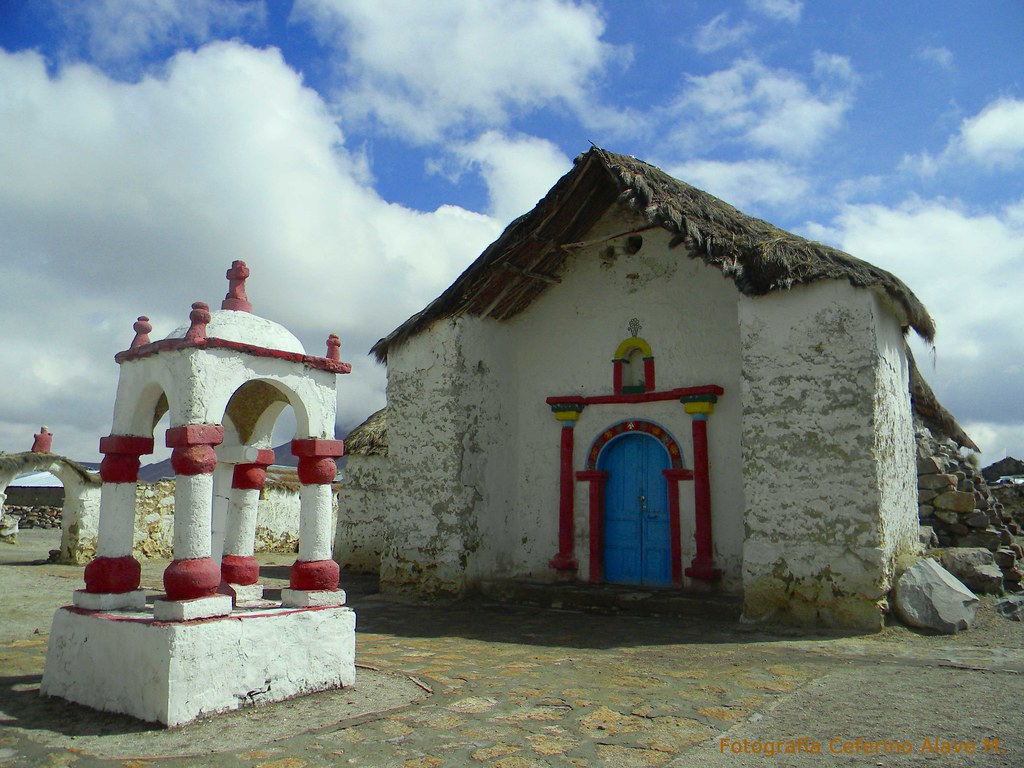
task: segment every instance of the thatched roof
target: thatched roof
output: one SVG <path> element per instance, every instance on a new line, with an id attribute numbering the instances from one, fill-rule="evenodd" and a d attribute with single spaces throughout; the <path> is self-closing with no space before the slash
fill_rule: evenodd
<path id="1" fill-rule="evenodd" d="M 388 456 L 388 450 L 386 412 L 386 407 L 377 411 L 349 433 L 344 439 L 346 455 L 359 455 L 366 456 L 373 455 Z"/>
<path id="2" fill-rule="evenodd" d="M 980 449 L 964 431 L 950 412 L 939 402 L 931 388 L 921 374 L 908 344 L 906 350 L 910 373 L 910 392 L 913 411 L 933 434 L 948 437 L 961 447 L 980 453 Z"/>
<path id="3" fill-rule="evenodd" d="M 745 215 L 732 206 L 633 157 L 612 153 L 595 147 L 577 158 L 573 167 L 530 212 L 512 222 L 501 235 L 442 295 L 375 345 L 371 351 L 383 363 L 389 350 L 442 318 L 463 314 L 506 320 L 522 311 L 551 284 L 557 283 L 568 254 L 564 246 L 581 240 L 612 205 L 623 205 L 641 215 L 648 228 L 659 227 L 672 233 L 671 246 L 685 246 L 679 254 L 699 258 L 733 280 L 743 295 L 756 296 L 822 280 L 846 280 L 853 285 L 877 291 L 902 313 L 901 322 L 931 342 L 935 331 L 933 320 L 919 300 L 902 281 L 888 272 L 831 247 L 790 234 L 762 220 Z"/>

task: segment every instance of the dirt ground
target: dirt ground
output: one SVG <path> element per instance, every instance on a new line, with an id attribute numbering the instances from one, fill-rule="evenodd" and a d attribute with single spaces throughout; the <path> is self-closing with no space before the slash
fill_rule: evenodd
<path id="1" fill-rule="evenodd" d="M 492 603 L 406 604 L 383 598 L 365 584 L 352 584 L 349 601 L 358 613 L 357 683 L 354 687 L 218 717 L 172 730 L 38 696 L 51 615 L 81 584 L 81 567 L 40 564 L 54 543 L 53 532 L 26 531 L 17 545 L 0 547 L 0 766 L 250 766 L 277 768 L 336 765 L 428 767 L 435 766 L 683 766 L 701 768 L 876 766 L 1024 766 L 1024 625 L 998 616 L 987 598 L 972 629 L 954 636 L 925 635 L 896 625 L 874 635 L 818 634 L 745 625 L 729 620 L 645 617 L 511 607 Z M 282 586 L 293 555 L 261 557 L 261 579 L 271 590 Z M 156 593 L 165 562 L 144 563 L 143 588 Z"/>

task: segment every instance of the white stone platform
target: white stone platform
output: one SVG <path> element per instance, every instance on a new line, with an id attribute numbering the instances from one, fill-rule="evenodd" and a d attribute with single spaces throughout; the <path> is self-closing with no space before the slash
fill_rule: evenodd
<path id="1" fill-rule="evenodd" d="M 149 614 L 134 612 L 92 612 L 65 606 L 54 614 L 41 689 L 43 695 L 56 696 L 100 710 L 121 713 L 175 727 L 207 715 L 285 699 L 313 692 L 350 686 L 355 682 L 355 612 L 346 607 L 275 608 L 233 612 L 230 616 L 186 622 L 159 622 Z"/>

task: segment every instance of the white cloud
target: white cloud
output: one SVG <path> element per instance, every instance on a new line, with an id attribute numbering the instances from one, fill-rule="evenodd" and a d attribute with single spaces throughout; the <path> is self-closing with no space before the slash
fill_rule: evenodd
<path id="1" fill-rule="evenodd" d="M 982 451 L 982 466 L 987 466 L 1009 456 L 1018 459 L 1024 459 L 1024 423 L 1019 422 L 1011 424 L 980 421 L 968 421 L 961 425 Z"/>
<path id="2" fill-rule="evenodd" d="M 953 68 L 953 53 L 948 48 L 941 46 L 927 46 L 917 51 L 917 57 L 923 61 L 938 65 L 941 69 L 950 70 Z"/>
<path id="3" fill-rule="evenodd" d="M 962 125 L 959 138 L 964 151 L 968 157 L 988 167 L 1016 168 L 1024 162 L 1024 100 L 1005 98 L 989 104 L 977 115 L 964 121 Z"/>
<path id="4" fill-rule="evenodd" d="M 747 0 L 747 4 L 750 9 L 773 19 L 793 23 L 799 22 L 801 16 L 803 4 L 802 0 Z"/>
<path id="5" fill-rule="evenodd" d="M 1024 166 L 1024 100 L 1011 98 L 1000 98 L 986 105 L 977 115 L 964 119 L 957 134 L 950 139 L 945 149 L 938 156 L 925 152 L 918 155 L 907 155 L 903 159 L 900 167 L 929 177 L 947 168 L 967 163 L 993 171 L 1011 171 Z"/>
<path id="6" fill-rule="evenodd" d="M 73 34 L 73 38 L 82 41 L 89 56 L 101 64 L 134 66 L 133 60 L 162 47 L 203 44 L 218 34 L 229 33 L 251 24 L 263 23 L 266 11 L 262 2 L 237 3 L 232 0 L 91 0 L 85 3 L 78 0 L 54 0 L 58 18 Z"/>
<path id="7" fill-rule="evenodd" d="M 552 143 L 540 138 L 523 136 L 512 138 L 495 131 L 489 131 L 473 141 L 455 146 L 452 151 L 462 168 L 472 168 L 480 173 L 487 186 L 489 200 L 488 213 L 498 221 L 506 223 L 532 209 L 562 175 L 569 171 L 572 162 Z"/>
<path id="8" fill-rule="evenodd" d="M 843 57 L 828 57 L 818 53 L 815 58 L 816 67 L 839 84 L 823 85 L 817 94 L 795 72 L 770 68 L 754 58 L 736 61 L 732 67 L 703 76 L 690 76 L 686 88 L 671 110 L 677 116 L 691 116 L 696 109 L 701 113 L 699 120 L 685 123 L 681 132 L 689 139 L 697 134 L 722 140 L 739 140 L 784 155 L 804 155 L 818 148 L 838 126 L 850 105 L 853 73 L 849 66 L 843 67 Z"/>
<path id="9" fill-rule="evenodd" d="M 615 49 L 600 40 L 605 25 L 595 5 L 561 0 L 507 0 L 503 2 L 464 3 L 457 0 L 397 0 L 387 3 L 354 3 L 341 0 L 298 0 L 292 19 L 312 24 L 322 42 L 347 58 L 339 102 L 346 120 L 370 118 L 416 142 L 437 142 L 446 131 L 504 126 L 515 113 L 551 105 L 567 105 L 578 112 L 586 109 L 593 80 L 600 76 Z"/>
<path id="10" fill-rule="evenodd" d="M 705 53 L 711 53 L 732 46 L 744 43 L 753 30 L 753 26 L 746 22 L 730 25 L 728 12 L 723 12 L 698 28 L 694 44 L 698 51 Z"/>
<path id="11" fill-rule="evenodd" d="M 0 434 L 17 433 L 58 422 L 57 414 L 90 438 L 87 445 L 66 446 L 71 454 L 87 457 L 109 425 L 117 372 L 111 356 L 130 344 L 135 316 L 150 315 L 158 338 L 187 320 L 190 302 L 201 299 L 217 307 L 227 287 L 223 274 L 233 259 L 246 259 L 252 270 L 248 292 L 257 313 L 282 323 L 296 333 L 311 353 L 323 354 L 327 333 L 338 332 L 355 373 L 339 380 L 339 421 L 353 423 L 383 403 L 383 371 L 364 355 L 372 343 L 440 293 L 502 229 L 492 218 L 449 206 L 425 213 L 386 202 L 368 185 L 362 159 L 350 155 L 326 105 L 273 50 L 258 50 L 236 43 L 219 43 L 173 57 L 163 75 L 131 84 L 117 82 L 82 64 L 49 75 L 39 54 L 0 54 L 0 204 L 0 251 L 4 258 L 5 299 L 0 308 L 5 350 L 0 402 L 20 403 L 20 409 L 0 411 Z M 50 363 L 35 363 L 43 355 L 58 361 L 65 373 L 63 381 Z"/>
<path id="12" fill-rule="evenodd" d="M 804 197 L 809 187 L 807 180 L 791 167 L 784 163 L 767 160 L 754 160 L 742 162 L 726 162 L 707 160 L 694 160 L 666 169 L 669 174 L 718 197 L 741 209 L 757 205 L 782 206 L 790 204 Z"/>
<path id="13" fill-rule="evenodd" d="M 1024 348 L 1024 315 L 1020 311 L 1020 276 L 1024 271 L 1024 200 L 994 212 L 970 212 L 955 201 L 913 199 L 893 208 L 880 205 L 849 205 L 826 227 L 811 225 L 805 228 L 810 236 L 828 242 L 893 273 L 905 281 L 927 307 L 937 323 L 936 352 L 933 365 L 926 350 L 917 353 L 923 372 L 941 400 L 963 423 L 990 423 L 1016 429 L 1021 423 L 1024 366 L 1016 352 Z M 982 445 L 986 451 L 998 450 L 998 445 Z M 1024 454 L 1024 443 L 1014 449 Z"/>
<path id="14" fill-rule="evenodd" d="M 849 88 L 857 82 L 858 78 L 848 57 L 837 54 L 831 54 L 820 51 L 815 51 L 813 57 L 813 70 L 815 77 L 821 81 L 831 81 L 843 89 Z"/>

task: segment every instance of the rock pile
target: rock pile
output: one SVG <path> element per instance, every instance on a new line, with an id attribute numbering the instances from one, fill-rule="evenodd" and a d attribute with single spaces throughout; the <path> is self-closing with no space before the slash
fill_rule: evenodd
<path id="1" fill-rule="evenodd" d="M 60 507 L 44 506 L 33 506 L 33 507 L 10 505 L 3 510 L 6 514 L 19 519 L 19 528 L 23 530 L 33 528 L 49 529 L 61 527 L 62 511 Z"/>
<path id="2" fill-rule="evenodd" d="M 1024 549 L 1019 538 L 1021 527 L 993 494 L 980 471 L 962 457 L 953 441 L 936 439 L 925 427 L 917 426 L 919 509 L 922 543 L 927 547 L 957 548 L 962 551 L 945 552 L 942 556 L 943 565 L 974 591 L 985 593 L 1022 590 Z"/>

